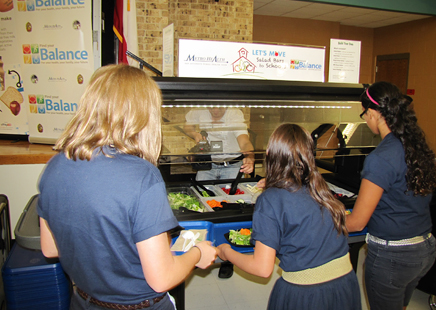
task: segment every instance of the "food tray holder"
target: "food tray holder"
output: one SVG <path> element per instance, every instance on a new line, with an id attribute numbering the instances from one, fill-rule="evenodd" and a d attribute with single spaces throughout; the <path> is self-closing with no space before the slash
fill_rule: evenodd
<path id="1" fill-rule="evenodd" d="M 243 222 L 237 222 L 219 223 L 215 223 L 213 226 L 213 232 L 215 239 L 215 245 L 217 246 L 221 244 L 225 243 L 229 244 L 224 235 L 229 232 L 229 230 L 233 229 L 234 230 L 238 230 L 242 228 L 252 228 L 252 221 L 245 221 Z M 249 253 L 254 252 L 254 247 L 239 247 L 231 245 L 232 249 L 233 249 L 238 252 L 243 253 Z"/>
<path id="2" fill-rule="evenodd" d="M 206 239 L 208 241 L 214 242 L 214 233 L 213 228 L 214 224 L 212 222 L 206 221 L 183 221 L 179 222 L 180 227 L 181 226 L 186 230 L 194 229 L 196 230 L 205 229 L 207 230 L 207 234 Z M 174 251 L 173 253 L 177 256 L 184 254 L 186 252 L 180 251 Z M 173 237 L 175 238 L 172 238 L 171 246 L 175 243 L 178 237 Z"/>
<path id="3" fill-rule="evenodd" d="M 201 206 L 202 204 L 205 208 L 206 209 L 205 212 L 213 212 L 215 211 L 211 208 L 206 204 L 206 205 L 201 201 L 200 196 L 194 189 L 188 186 L 180 186 L 178 187 L 169 187 L 165 190 L 167 190 L 167 193 L 181 193 L 192 196 L 197 200 L 198 200 Z M 200 213 L 202 212 L 197 212 Z"/>
<path id="4" fill-rule="evenodd" d="M 2 275 L 5 293 L 7 309 L 12 310 L 18 309 L 23 310 L 27 309 L 62 310 L 68 310 L 70 302 L 70 282 L 66 276 L 59 262 L 51 263 L 44 257 L 41 251 L 37 250 L 32 250 L 24 248 L 15 243 L 9 255 L 2 268 Z"/>

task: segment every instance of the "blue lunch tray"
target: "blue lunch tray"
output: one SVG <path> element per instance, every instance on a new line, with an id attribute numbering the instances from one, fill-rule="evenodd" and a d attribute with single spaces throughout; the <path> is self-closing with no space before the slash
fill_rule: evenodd
<path id="1" fill-rule="evenodd" d="M 43 255 L 41 251 L 26 249 L 15 243 L 7 259 L 2 268 L 2 274 L 7 307 L 10 310 L 20 309 L 21 310 L 29 309 L 65 310 L 69 309 L 70 297 L 70 282 L 64 273 L 62 268 L 59 262 L 53 263 L 49 262 Z"/>

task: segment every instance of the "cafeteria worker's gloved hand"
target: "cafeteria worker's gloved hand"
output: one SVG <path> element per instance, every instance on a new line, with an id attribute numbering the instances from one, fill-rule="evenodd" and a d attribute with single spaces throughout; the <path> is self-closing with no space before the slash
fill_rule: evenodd
<path id="1" fill-rule="evenodd" d="M 199 250 L 201 255 L 199 260 L 195 266 L 201 268 L 201 269 L 205 269 L 211 265 L 215 260 L 217 256 L 217 252 L 215 247 L 211 246 L 211 242 L 209 241 L 204 241 L 200 242 L 195 245 Z"/>

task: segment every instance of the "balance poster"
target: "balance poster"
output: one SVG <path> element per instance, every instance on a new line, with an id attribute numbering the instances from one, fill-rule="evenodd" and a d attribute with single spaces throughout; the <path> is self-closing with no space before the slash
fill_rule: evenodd
<path id="1" fill-rule="evenodd" d="M 232 42 L 212 41 L 179 39 L 179 77 L 226 78 L 261 79 L 324 82 L 325 56 L 325 47 L 318 48 L 308 47 L 278 45 Z"/>
<path id="2" fill-rule="evenodd" d="M 14 23 L 14 33 L 16 44 L 8 53 L 9 57 L 14 56 L 20 68 L 16 71 L 19 76 L 21 89 L 6 80 L 6 91 L 11 86 L 18 90 L 22 96 L 21 111 L 27 115 L 29 142 L 53 143 L 65 129 L 66 125 L 77 110 L 78 103 L 88 81 L 94 70 L 93 58 L 91 1 L 80 0 L 68 1 L 15 0 L 13 4 L 12 14 Z M 3 26 L 3 18 L 0 25 Z"/>
<path id="3" fill-rule="evenodd" d="M 28 135 L 28 109 L 24 98 L 22 76 L 22 58 L 18 52 L 20 49 L 20 44 L 17 33 L 16 13 L 15 6 L 12 0 L 0 0 L 0 134 L 13 135 Z"/>

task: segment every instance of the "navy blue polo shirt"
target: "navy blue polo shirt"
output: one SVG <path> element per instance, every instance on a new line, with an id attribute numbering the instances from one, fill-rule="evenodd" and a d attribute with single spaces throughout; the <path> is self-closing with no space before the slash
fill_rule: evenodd
<path id="1" fill-rule="evenodd" d="M 95 156 L 90 160 L 69 160 L 61 153 L 52 158 L 47 165 L 39 183 L 40 192 L 38 206 L 38 214 L 47 221 L 55 237 L 59 251 L 61 265 L 77 286 L 95 298 L 108 302 L 128 304 L 135 304 L 147 299 L 163 295 L 152 290 L 146 282 L 137 250 L 136 243 L 145 240 L 176 227 L 178 223 L 169 205 L 165 184 L 158 169 L 149 162 L 136 156 L 116 153 L 114 149 L 106 148 L 106 152 L 114 157 L 107 157 L 100 154 Z"/>
<path id="2" fill-rule="evenodd" d="M 309 194 L 304 186 L 295 192 L 277 188 L 269 188 L 258 197 L 253 216 L 253 229 L 252 238 L 276 250 L 276 255 L 280 260 L 280 267 L 285 271 L 298 271 L 319 266 L 344 255 L 348 252 L 348 243 L 346 237 L 338 232 L 334 227 L 332 216 L 326 208 L 321 208 Z"/>
<path id="3" fill-rule="evenodd" d="M 361 178 L 366 179 L 382 188 L 384 190 L 381 198 L 373 214 L 368 223 L 368 232 L 373 235 L 386 240 L 399 240 L 424 235 L 431 232 L 432 225 L 429 207 L 432 196 L 431 194 L 426 196 L 414 195 L 412 191 L 407 191 L 407 183 L 406 179 L 407 167 L 405 160 L 405 153 L 401 141 L 391 133 L 382 140 L 375 150 L 370 153 L 365 160 L 363 169 L 361 173 Z"/>

